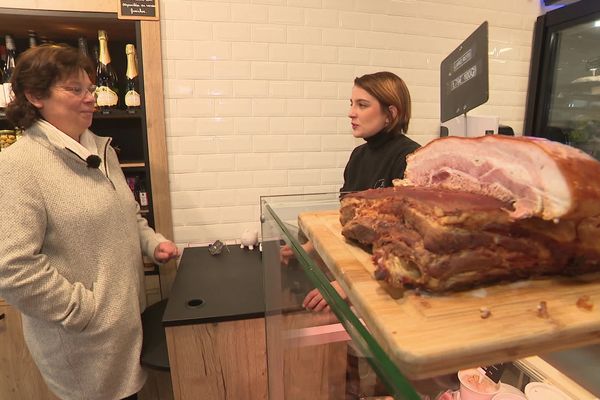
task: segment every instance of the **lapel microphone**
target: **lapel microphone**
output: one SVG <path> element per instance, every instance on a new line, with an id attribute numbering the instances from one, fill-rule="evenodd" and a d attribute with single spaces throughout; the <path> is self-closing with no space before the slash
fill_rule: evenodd
<path id="1" fill-rule="evenodd" d="M 91 155 L 86 158 L 87 167 L 90 168 L 99 168 L 101 162 L 101 158 L 99 156 L 95 155 Z"/>

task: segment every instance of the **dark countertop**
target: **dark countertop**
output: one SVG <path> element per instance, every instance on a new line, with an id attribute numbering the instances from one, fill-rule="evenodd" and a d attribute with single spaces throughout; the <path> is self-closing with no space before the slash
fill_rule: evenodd
<path id="1" fill-rule="evenodd" d="M 170 296 L 162 320 L 164 326 L 182 325 L 226 321 L 260 317 L 264 316 L 265 308 L 264 300 L 262 254 L 257 248 L 253 250 L 241 249 L 239 245 L 230 245 L 224 248 L 220 255 L 211 256 L 206 247 L 192 247 L 184 249 L 175 280 L 171 289 Z"/>
<path id="2" fill-rule="evenodd" d="M 141 364 L 148 367 L 160 370 L 164 370 L 168 371 L 170 368 L 168 356 L 168 352 L 166 342 L 166 334 L 161 322 L 166 305 L 168 299 L 164 299 L 146 308 L 142 314 L 143 336 L 143 343 L 141 357 Z"/>

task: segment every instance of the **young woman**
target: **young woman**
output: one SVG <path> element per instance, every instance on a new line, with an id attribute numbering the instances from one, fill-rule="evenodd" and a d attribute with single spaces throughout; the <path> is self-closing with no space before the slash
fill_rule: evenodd
<path id="1" fill-rule="evenodd" d="M 411 113 L 411 100 L 409 91 L 403 80 L 393 73 L 385 71 L 364 75 L 355 79 L 351 95 L 349 114 L 353 136 L 364 139 L 365 143 L 354 149 L 344 170 L 344 183 L 340 191 L 341 196 L 348 192 L 392 186 L 392 179 L 403 178 L 406 165 L 406 157 L 421 146 L 405 135 L 408 129 Z M 320 311 L 329 307 L 318 290 L 314 289 L 308 293 L 303 302 L 304 308 L 315 311 Z M 347 297 L 336 281 L 331 284 L 343 298 Z M 304 246 L 307 251 L 312 251 L 312 245 L 308 241 Z"/>
<path id="2" fill-rule="evenodd" d="M 178 255 L 177 247 L 148 226 L 128 186 L 109 138 L 99 137 L 89 131 L 94 111 L 95 89 L 90 78 L 94 74 L 90 62 L 75 49 L 64 45 L 44 45 L 27 50 L 20 56 L 11 80 L 15 98 L 6 109 L 7 117 L 14 125 L 25 129 L 22 138 L 0 155 L 0 198 L 5 216 L 0 219 L 0 231 L 8 235 L 0 243 L 0 296 L 23 314 L 23 332 L 30 352 L 49 388 L 61 399 L 113 399 L 134 398 L 145 382 L 146 376 L 140 365 L 142 338 L 141 313 L 145 305 L 143 285 L 142 252 L 158 262 L 165 262 Z"/>

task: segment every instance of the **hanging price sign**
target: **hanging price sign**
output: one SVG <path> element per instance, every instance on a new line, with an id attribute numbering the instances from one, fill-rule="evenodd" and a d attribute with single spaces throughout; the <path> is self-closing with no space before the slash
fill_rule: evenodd
<path id="1" fill-rule="evenodd" d="M 158 0 L 119 0 L 118 17 L 120 19 L 150 20 L 159 20 L 159 7 Z"/>

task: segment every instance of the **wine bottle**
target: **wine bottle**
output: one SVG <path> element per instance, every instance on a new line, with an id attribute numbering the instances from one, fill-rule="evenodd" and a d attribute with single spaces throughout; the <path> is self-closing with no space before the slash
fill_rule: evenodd
<path id="1" fill-rule="evenodd" d="M 4 76 L 3 89 L 5 100 L 7 104 L 11 102 L 13 98 L 12 86 L 10 80 L 15 67 L 16 50 L 13 38 L 9 35 L 5 35 L 5 40 L 7 55 L 6 61 L 4 67 L 3 74 Z"/>
<path id="2" fill-rule="evenodd" d="M 149 204 L 148 197 L 146 189 L 144 180 L 140 179 L 138 181 L 138 187 L 137 189 L 139 201 L 141 207 L 147 207 Z"/>
<path id="3" fill-rule="evenodd" d="M 88 46 L 86 38 L 82 37 L 79 37 L 78 40 L 78 49 L 81 54 L 87 57 L 89 57 L 89 53 Z"/>
<path id="4" fill-rule="evenodd" d="M 108 47 L 108 40 L 106 32 L 102 30 L 98 30 L 99 50 L 99 57 L 97 67 L 97 74 L 96 105 L 105 113 L 112 108 L 117 106 L 118 100 L 116 76 L 112 65 Z"/>
<path id="5" fill-rule="evenodd" d="M 138 68 L 135 48 L 133 44 L 127 44 L 126 47 L 127 64 L 126 77 L 127 81 L 125 98 L 125 102 L 128 112 L 132 113 L 141 106 L 141 98 L 138 87 Z"/>
<path id="6" fill-rule="evenodd" d="M 4 94 L 3 88 L 3 84 L 5 80 L 4 77 L 4 68 L 6 57 L 6 49 L 4 45 L 0 44 L 0 109 L 2 109 L 6 108 L 7 104 Z"/>
<path id="7" fill-rule="evenodd" d="M 0 90 L 0 110 L 4 110 L 5 107 L 6 109 L 7 103 L 4 94 L 3 88 L 4 76 L 3 78 L 3 73 L 0 69 L 0 88 L 2 88 L 2 90 Z"/>
<path id="8" fill-rule="evenodd" d="M 28 31 L 29 43 L 29 48 L 32 48 L 37 47 L 37 35 L 35 31 L 34 30 L 30 30 Z"/>

